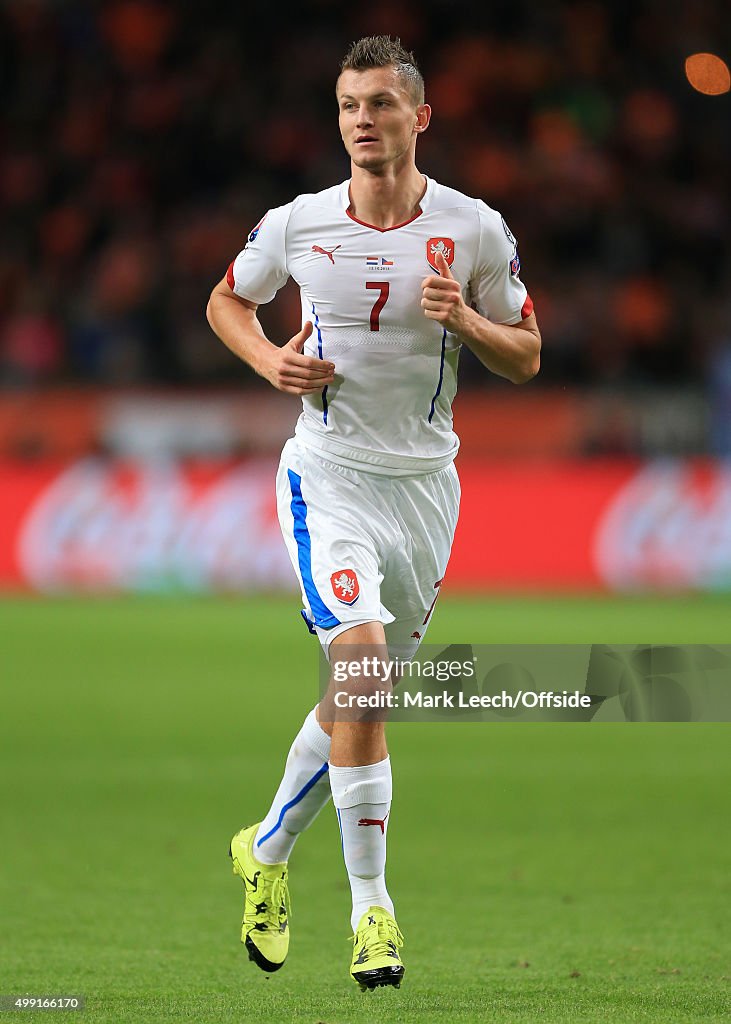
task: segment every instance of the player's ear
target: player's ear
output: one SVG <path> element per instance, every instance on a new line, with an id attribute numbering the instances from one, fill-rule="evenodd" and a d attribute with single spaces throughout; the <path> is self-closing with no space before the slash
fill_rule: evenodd
<path id="1" fill-rule="evenodd" d="M 416 118 L 414 130 L 419 133 L 424 132 L 429 125 L 431 117 L 431 107 L 427 104 L 420 104 L 416 109 Z"/>

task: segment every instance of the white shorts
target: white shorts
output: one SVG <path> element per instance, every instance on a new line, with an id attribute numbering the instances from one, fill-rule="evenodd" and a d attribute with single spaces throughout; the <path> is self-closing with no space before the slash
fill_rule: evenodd
<path id="1" fill-rule="evenodd" d="M 459 511 L 460 487 L 455 465 L 427 474 L 405 477 L 393 477 L 346 468 L 329 461 L 293 438 L 284 445 L 277 477 L 278 515 L 285 542 L 302 590 L 303 616 L 320 641 L 327 657 L 330 641 L 352 626 L 371 621 L 383 622 L 390 655 L 403 661 L 413 657 L 425 634 L 449 558 Z"/>

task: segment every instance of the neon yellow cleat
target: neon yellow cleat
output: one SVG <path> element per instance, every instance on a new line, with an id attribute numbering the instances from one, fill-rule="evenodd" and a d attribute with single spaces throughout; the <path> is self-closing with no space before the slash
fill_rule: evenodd
<path id="1" fill-rule="evenodd" d="M 372 907 L 362 916 L 354 937 L 354 948 L 350 974 L 363 990 L 389 985 L 399 988 L 405 971 L 399 950 L 403 943 L 403 937 L 393 916 L 383 908 Z"/>
<path id="2" fill-rule="evenodd" d="M 240 830 L 231 840 L 229 852 L 233 862 L 233 872 L 243 880 L 245 893 L 241 940 L 246 946 L 250 957 L 262 970 L 270 973 L 279 970 L 286 959 L 289 945 L 289 912 L 290 908 L 287 883 L 287 863 L 269 865 L 260 863 L 252 854 L 252 846 L 259 827 L 258 823 Z"/>

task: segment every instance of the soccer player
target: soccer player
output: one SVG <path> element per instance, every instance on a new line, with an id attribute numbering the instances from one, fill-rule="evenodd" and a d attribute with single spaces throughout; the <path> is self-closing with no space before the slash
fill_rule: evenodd
<path id="1" fill-rule="evenodd" d="M 459 446 L 451 416 L 460 346 L 467 345 L 490 371 L 519 384 L 537 374 L 541 341 L 531 299 L 519 277 L 517 243 L 501 215 L 483 202 L 435 182 L 417 170 L 414 147 L 432 117 L 416 61 L 397 41 L 380 35 L 354 42 L 342 63 L 336 87 L 341 137 L 351 161 L 351 178 L 316 194 L 304 194 L 264 215 L 210 297 L 207 314 L 212 329 L 230 349 L 279 390 L 302 397 L 303 409 L 293 437 L 284 445 L 276 484 L 280 525 L 302 592 L 305 620 L 332 663 L 342 650 L 378 651 L 403 660 L 413 657 L 423 637 L 446 569 L 458 515 L 460 488 L 453 462 Z M 352 895 L 353 954 L 350 975 L 364 988 L 400 984 L 404 969 L 400 950 L 403 942 L 385 880 L 386 845 L 392 795 L 392 777 L 383 721 L 323 721 L 314 707 L 290 748 L 281 782 L 264 820 L 238 831 L 230 843 L 234 870 L 245 886 L 242 938 L 254 963 L 270 973 L 283 965 L 289 946 L 287 864 L 295 841 L 333 796 Z M 257 318 L 257 307 L 272 300 L 291 275 L 301 288 L 302 328 L 284 345 L 267 340 Z"/>

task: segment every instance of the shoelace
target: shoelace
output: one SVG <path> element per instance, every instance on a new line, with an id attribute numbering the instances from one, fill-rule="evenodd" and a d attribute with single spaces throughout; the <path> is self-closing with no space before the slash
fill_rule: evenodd
<path id="1" fill-rule="evenodd" d="M 282 916 L 287 923 L 291 915 L 291 908 L 288 889 L 284 878 L 280 875 L 273 879 L 268 879 L 259 874 L 257 891 L 248 895 L 245 917 L 247 924 L 259 931 L 266 931 L 271 927 L 276 931 L 281 930 Z M 263 914 L 264 919 L 260 920 Z M 261 898 L 257 899 L 260 894 Z"/>
<path id="2" fill-rule="evenodd" d="M 393 953 L 391 942 L 398 948 L 402 947 L 404 943 L 403 936 L 395 922 L 380 920 L 373 925 L 369 925 L 352 935 L 350 939 L 355 941 L 355 945 L 366 946 L 368 953 L 368 958 L 371 959 L 381 955 L 388 955 Z"/>

